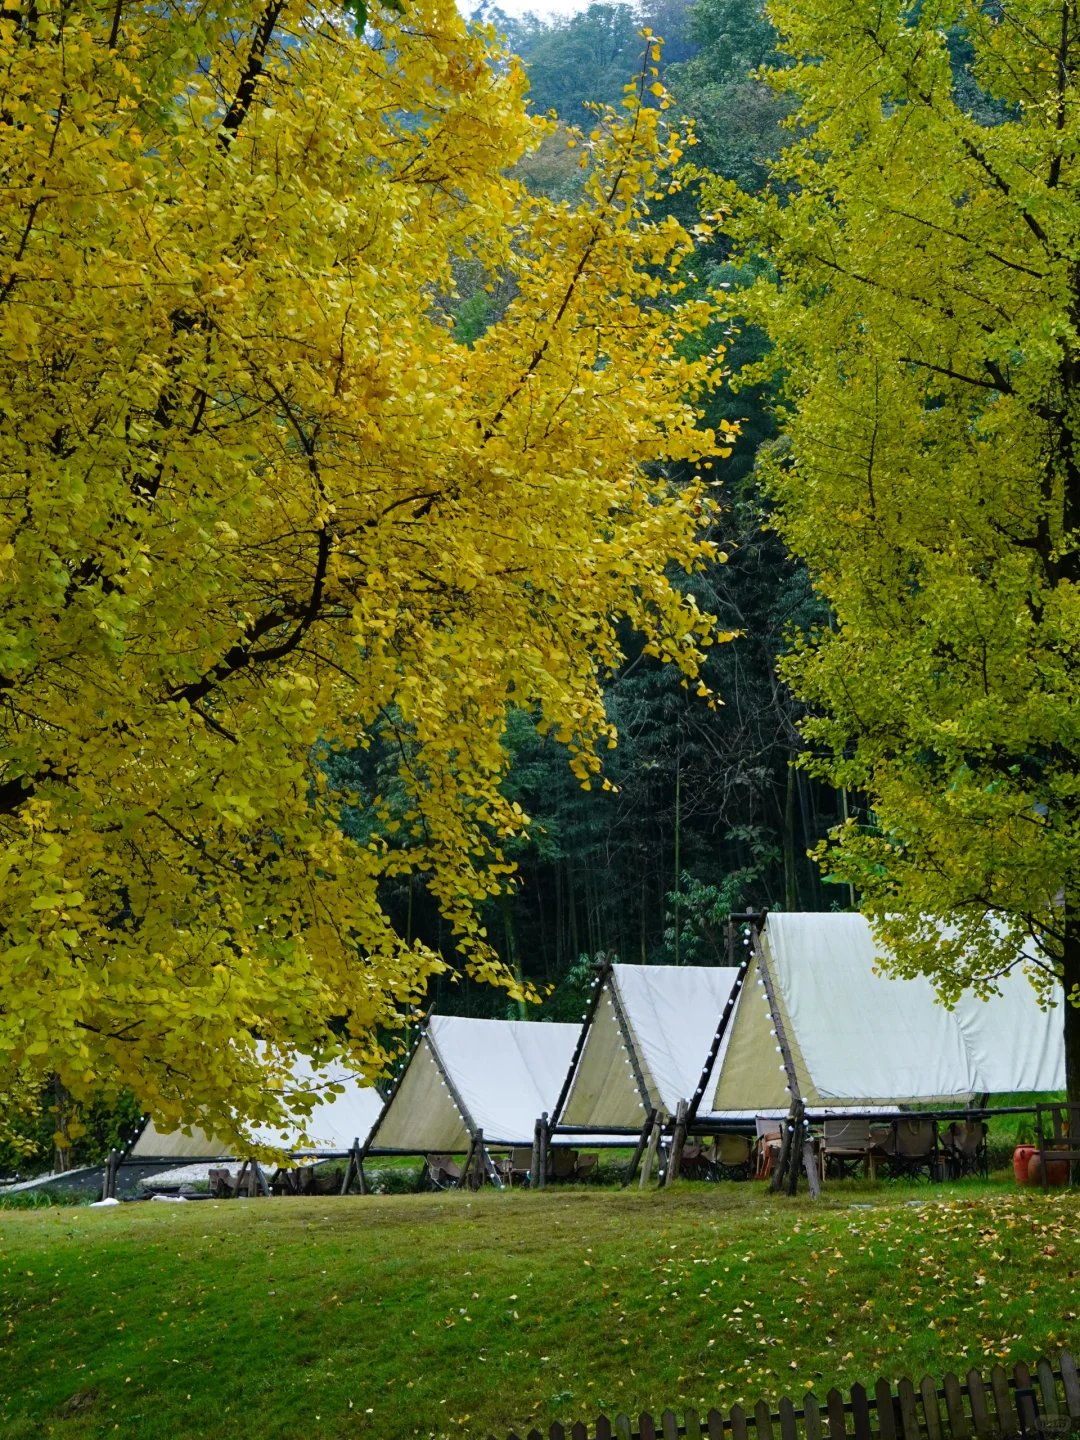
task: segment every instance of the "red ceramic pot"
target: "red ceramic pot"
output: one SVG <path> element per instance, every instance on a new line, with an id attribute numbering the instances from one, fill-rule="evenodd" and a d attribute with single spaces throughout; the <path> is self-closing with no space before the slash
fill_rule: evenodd
<path id="1" fill-rule="evenodd" d="M 1030 1145 L 1018 1145 L 1014 1151 L 1013 1160 L 1014 1177 L 1017 1184 L 1023 1186 L 1029 1183 L 1028 1171 L 1031 1158 L 1038 1153 L 1035 1147 Z"/>
<path id="2" fill-rule="evenodd" d="M 1046 1165 L 1048 1185 L 1052 1187 L 1066 1186 L 1069 1182 L 1070 1161 L 1062 1159 L 1055 1159 L 1048 1157 Z M 1030 1186 L 1042 1186 L 1043 1179 L 1041 1158 L 1037 1151 L 1029 1158 L 1027 1179 Z"/>

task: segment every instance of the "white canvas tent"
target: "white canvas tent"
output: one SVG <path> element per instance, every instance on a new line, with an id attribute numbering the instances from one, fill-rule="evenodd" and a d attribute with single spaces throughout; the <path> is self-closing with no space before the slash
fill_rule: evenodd
<path id="1" fill-rule="evenodd" d="M 738 968 L 727 967 L 613 965 L 602 978 L 591 1016 L 587 1020 L 572 1073 L 555 1120 L 562 1132 L 620 1131 L 638 1134 L 652 1109 L 673 1117 L 680 1100 L 693 1100 L 725 1009 L 737 988 Z"/>
<path id="2" fill-rule="evenodd" d="M 252 1138 L 256 1143 L 278 1146 L 290 1152 L 306 1155 L 339 1156 L 349 1152 L 357 1138 L 362 1143 L 381 1113 L 383 1101 L 377 1090 L 360 1082 L 355 1072 L 339 1064 L 316 1069 L 306 1057 L 298 1056 L 291 1073 L 296 1090 L 323 1092 L 328 1085 L 338 1082 L 344 1086 L 343 1094 L 330 1094 L 314 1108 L 305 1128 L 310 1140 L 302 1141 L 300 1127 L 294 1125 L 282 1130 L 269 1126 L 252 1126 Z M 132 1160 L 167 1159 L 188 1160 L 233 1158 L 229 1148 L 215 1138 L 198 1129 L 187 1135 L 180 1131 L 162 1135 L 150 1120 L 128 1156 Z"/>
<path id="3" fill-rule="evenodd" d="M 1065 1087 L 1061 1009 L 1040 1010 L 1033 987 L 1016 971 L 1000 981 L 1001 995 L 984 1001 L 966 992 L 952 1011 L 940 1003 L 928 978 L 894 979 L 873 972 L 880 955 L 867 920 L 859 914 L 769 914 L 758 941 L 744 987 L 720 1047 L 699 1108 L 699 1120 L 752 1119 L 756 1114 L 786 1114 L 792 1098 L 761 965 L 767 966 L 801 1097 L 811 1113 L 918 1102 L 963 1103 L 976 1094 L 1059 1090 Z"/>
<path id="4" fill-rule="evenodd" d="M 485 1149 L 532 1145 L 536 1120 L 553 1109 L 571 1060 L 578 1032 L 577 1025 L 545 1022 L 487 1020 L 453 1016 L 430 1017 L 365 1148 L 365 1153 L 383 1154 L 461 1153 L 469 1149 L 475 1136 L 482 1131 Z"/>

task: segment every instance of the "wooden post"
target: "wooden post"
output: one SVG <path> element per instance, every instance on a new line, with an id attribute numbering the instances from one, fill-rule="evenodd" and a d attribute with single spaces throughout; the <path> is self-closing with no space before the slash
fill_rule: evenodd
<path id="1" fill-rule="evenodd" d="M 651 1130 L 656 1118 L 656 1111 L 654 1107 L 649 1112 L 644 1123 L 622 1188 L 626 1188 L 632 1184 L 636 1174 L 647 1144 Z"/>
<path id="2" fill-rule="evenodd" d="M 810 1193 L 813 1200 L 821 1197 L 821 1183 L 814 1150 L 814 1146 L 808 1128 L 804 1123 L 803 1128 L 802 1151 L 803 1165 L 807 1176 Z"/>
<path id="3" fill-rule="evenodd" d="M 339 1194 L 343 1196 L 348 1194 L 353 1176 L 354 1170 L 359 1172 L 359 1155 L 360 1149 L 358 1136 L 356 1137 L 349 1152 L 345 1171 Z"/>
<path id="4" fill-rule="evenodd" d="M 804 1123 L 804 1102 L 799 1098 L 793 1107 L 794 1113 L 787 1181 L 787 1194 L 793 1197 L 797 1192 L 799 1171 L 802 1165 L 805 1134 Z"/>
<path id="5" fill-rule="evenodd" d="M 782 1139 L 780 1153 L 777 1159 L 770 1181 L 769 1187 L 770 1193 L 778 1193 L 782 1190 L 793 1145 L 795 1106 L 782 1123 Z"/>
<path id="6" fill-rule="evenodd" d="M 474 1145 L 473 1162 L 470 1184 L 470 1188 L 475 1192 L 479 1190 L 483 1184 L 485 1167 L 484 1157 L 483 1130 L 479 1129 L 476 1134 Z"/>
<path id="7" fill-rule="evenodd" d="M 543 1112 L 539 1123 L 540 1129 L 540 1148 L 539 1181 L 538 1188 L 542 1190 L 546 1188 L 549 1137 L 548 1118 L 548 1112 Z"/>
<path id="8" fill-rule="evenodd" d="M 103 1192 L 102 1199 L 116 1198 L 117 1174 L 119 1163 L 119 1153 L 115 1148 L 111 1148 L 107 1159 L 104 1176 Z"/>
<path id="9" fill-rule="evenodd" d="M 662 1111 L 653 1111 L 654 1117 L 639 1182 L 639 1189 L 643 1189 L 647 1186 L 656 1157 L 659 1144 L 662 1126 Z"/>
<path id="10" fill-rule="evenodd" d="M 538 1117 L 534 1124 L 534 1131 L 529 1183 L 531 1189 L 538 1188 L 541 1164 L 542 1132 L 542 1122 Z"/>
<path id="11" fill-rule="evenodd" d="M 681 1165 L 682 1155 L 686 1140 L 686 1119 L 688 1104 L 687 1100 L 679 1100 L 677 1107 L 675 1122 L 665 1181 L 665 1187 L 670 1186 L 678 1178 Z"/>
<path id="12" fill-rule="evenodd" d="M 473 1162 L 476 1149 L 476 1136 L 473 1135 L 462 1166 L 461 1172 L 453 1188 L 463 1188 L 470 1180 L 472 1173 Z"/>
<path id="13" fill-rule="evenodd" d="M 358 1152 L 356 1169 L 359 1193 L 363 1197 L 369 1194 L 364 1169 L 364 1165 L 372 1140 L 373 1131 L 368 1136 Z M 423 1175 L 423 1166 L 419 1174 Z"/>

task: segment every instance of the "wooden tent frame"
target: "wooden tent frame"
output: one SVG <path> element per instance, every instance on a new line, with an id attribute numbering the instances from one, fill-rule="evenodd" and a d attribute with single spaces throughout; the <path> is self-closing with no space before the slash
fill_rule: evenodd
<path id="1" fill-rule="evenodd" d="M 373 1126 L 346 1175 L 346 1182 L 354 1172 L 358 1177 L 362 1194 L 367 1194 L 367 1184 L 362 1165 L 369 1155 L 389 1154 L 408 1156 L 425 1156 L 427 1150 L 383 1150 L 373 1146 L 374 1137 L 395 1099 L 422 1041 L 426 1037 L 434 1063 L 461 1117 L 469 1136 L 470 1144 L 456 1188 L 461 1188 L 481 1174 L 486 1174 L 499 1189 L 505 1189 L 484 1139 L 482 1128 L 477 1125 L 446 1066 L 430 1031 L 430 1021 L 436 1012 L 433 1006 L 419 1023 L 413 1044 Z M 342 1194 L 347 1192 L 343 1183 Z"/>
<path id="2" fill-rule="evenodd" d="M 651 1134 L 655 1131 L 657 1146 L 663 1134 L 670 1131 L 669 1160 L 662 1181 L 669 1183 L 678 1176 L 682 1145 L 691 1129 L 697 1130 L 696 1116 L 712 1069 L 743 989 L 753 954 L 753 947 L 734 967 L 737 971 L 731 991 L 721 1013 L 694 1096 L 679 1100 L 674 1114 L 669 1114 L 650 1097 L 632 1032 L 616 987 L 612 984 L 608 992 L 646 1116 L 642 1129 L 627 1132 L 627 1143 L 636 1145 L 627 1185 L 640 1164 Z M 612 1126 L 560 1126 L 559 1120 L 567 1101 L 606 984 L 612 977 L 614 956 L 609 951 L 598 971 L 590 1006 L 585 1016 L 568 1072 L 550 1122 L 549 1132 L 556 1132 L 570 1139 L 617 1133 Z M 763 925 L 766 912 L 731 915 L 728 924 L 728 952 L 732 959 L 734 927 L 747 920 Z M 643 1175 L 647 1179 L 650 1167 L 647 1163 Z"/>

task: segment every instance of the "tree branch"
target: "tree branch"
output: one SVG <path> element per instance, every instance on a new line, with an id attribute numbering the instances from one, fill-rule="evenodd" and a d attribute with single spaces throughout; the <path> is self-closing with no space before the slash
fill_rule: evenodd
<path id="1" fill-rule="evenodd" d="M 245 668 L 273 663 L 284 658 L 296 647 L 318 617 L 322 602 L 331 548 L 331 534 L 325 526 L 319 532 L 317 563 L 310 596 L 293 631 L 285 641 L 263 650 L 254 650 L 253 645 L 261 636 L 278 627 L 287 617 L 284 612 L 276 611 L 264 616 L 251 626 L 246 637 L 231 648 L 217 665 L 199 680 L 173 690 L 164 698 L 171 703 L 186 702 L 193 707 L 220 685 Z"/>
<path id="2" fill-rule="evenodd" d="M 222 122 L 222 132 L 219 138 L 219 146 L 227 152 L 250 109 L 258 81 L 263 71 L 267 48 L 284 5 L 284 0 L 270 0 L 254 37 L 245 70 L 240 80 L 236 94 Z"/>

